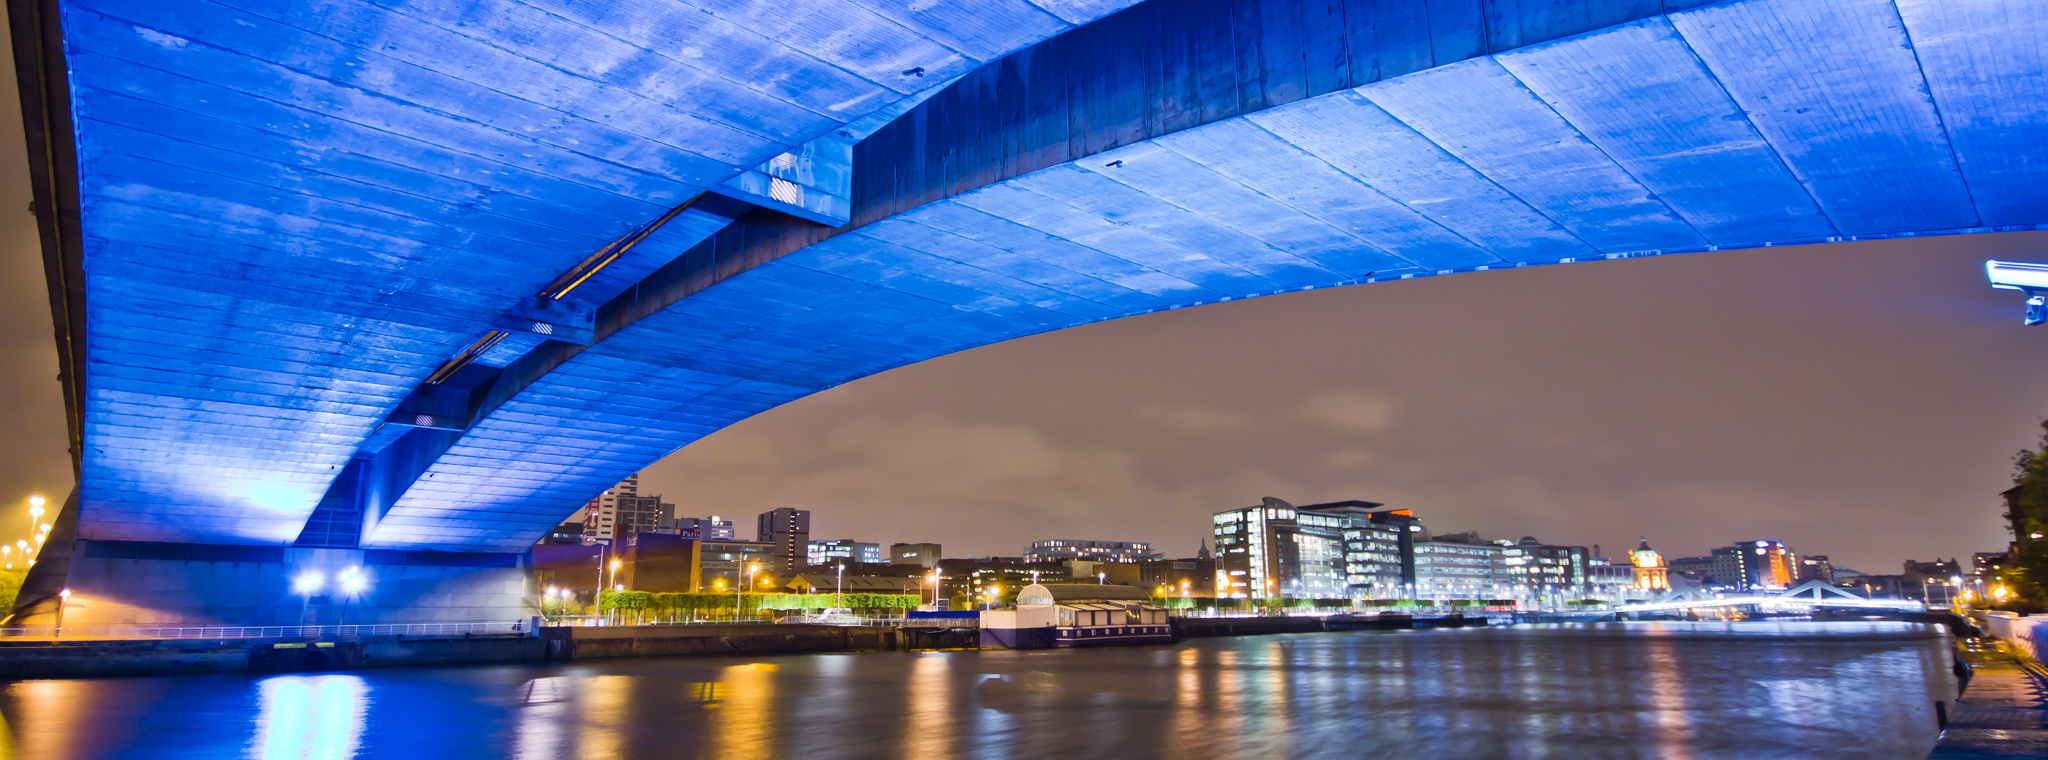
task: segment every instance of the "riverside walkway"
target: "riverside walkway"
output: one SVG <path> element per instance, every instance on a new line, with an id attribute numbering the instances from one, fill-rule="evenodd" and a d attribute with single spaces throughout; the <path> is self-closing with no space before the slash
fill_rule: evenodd
<path id="1" fill-rule="evenodd" d="M 1962 760 L 1978 758 L 2048 758 L 2048 668 L 2016 652 L 2007 642 L 1985 639 L 1981 645 L 1966 646 L 1962 654 L 1975 671 L 1949 718 L 1949 723 L 1934 751 L 1929 756 L 1930 760 Z"/>

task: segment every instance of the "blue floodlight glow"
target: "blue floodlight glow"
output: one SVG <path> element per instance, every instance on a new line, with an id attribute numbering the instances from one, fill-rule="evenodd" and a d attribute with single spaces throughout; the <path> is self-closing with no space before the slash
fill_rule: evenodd
<path id="1" fill-rule="evenodd" d="M 293 583 L 294 593 L 305 594 L 310 594 L 318 590 L 325 580 L 319 573 L 310 573 L 299 576 Z"/>
<path id="2" fill-rule="evenodd" d="M 350 568 L 342 573 L 339 578 L 340 587 L 347 593 L 353 594 L 361 591 L 366 585 L 366 580 L 362 574 L 360 568 Z"/>

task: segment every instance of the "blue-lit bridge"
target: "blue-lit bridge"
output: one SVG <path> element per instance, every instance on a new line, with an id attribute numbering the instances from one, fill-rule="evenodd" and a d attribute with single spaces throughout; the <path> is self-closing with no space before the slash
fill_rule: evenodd
<path id="1" fill-rule="evenodd" d="M 1653 600 L 1616 606 L 1612 611 L 1626 614 L 1673 613 L 1749 608 L 1767 611 L 1811 612 L 1817 609 L 1838 609 L 1895 612 L 1925 612 L 1930 608 L 1923 602 L 1901 599 L 1867 598 L 1815 580 L 1787 589 L 1723 595 L 1690 590 L 1673 591 Z"/>
<path id="2" fill-rule="evenodd" d="M 1509 267 L 1800 243 L 2038 228 L 2048 221 L 2048 4 L 2024 0 L 815 0 L 312 0 L 9 0 L 80 485 L 21 604 L 35 616 L 68 584 L 75 624 L 266 623 L 303 614 L 287 580 L 305 570 L 365 565 L 364 621 L 513 618 L 530 601 L 519 554 L 597 492 L 665 454 L 749 415 L 858 377 L 965 348 L 1110 318 L 1294 291 Z"/>

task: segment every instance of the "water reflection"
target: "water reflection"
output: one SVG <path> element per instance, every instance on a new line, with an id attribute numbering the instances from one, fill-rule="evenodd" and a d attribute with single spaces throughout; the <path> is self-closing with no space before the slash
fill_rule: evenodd
<path id="1" fill-rule="evenodd" d="M 576 758 L 1115 757 L 1234 758 L 1238 757 L 1923 758 L 1935 739 L 1930 702 L 1953 697 L 1955 685 L 1945 666 L 1946 638 L 1935 629 L 1895 624 L 1616 625 L 1612 626 L 1248 637 L 1144 648 L 1038 652 L 1003 651 L 595 661 L 564 667 L 479 667 L 266 678 L 223 676 L 20 682 L 0 688 L 0 758 L 174 757 L 179 758 Z"/>
<path id="2" fill-rule="evenodd" d="M 268 678 L 259 683 L 260 705 L 256 723 L 256 739 L 248 756 L 259 760 L 342 760 L 355 757 L 364 727 L 368 688 L 363 679 L 352 675 L 290 676 Z"/>

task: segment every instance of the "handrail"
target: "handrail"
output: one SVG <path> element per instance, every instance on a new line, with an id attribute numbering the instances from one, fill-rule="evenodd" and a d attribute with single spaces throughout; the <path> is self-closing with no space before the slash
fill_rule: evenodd
<path id="1" fill-rule="evenodd" d="M 523 621 L 506 622 L 429 623 L 317 626 L 208 626 L 16 627 L 0 628 L 0 641 L 218 640 L 237 639 L 345 639 L 386 636 L 530 636 Z"/>

